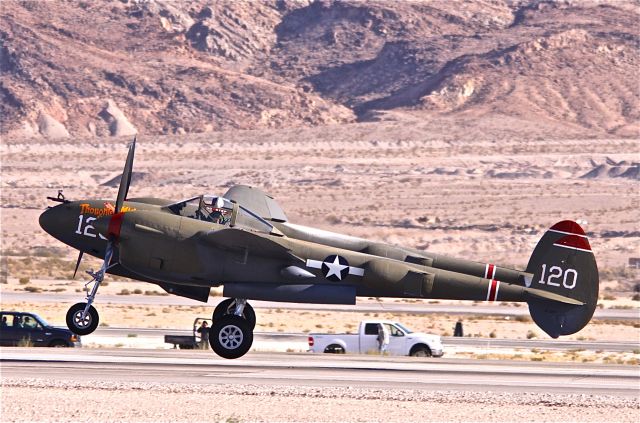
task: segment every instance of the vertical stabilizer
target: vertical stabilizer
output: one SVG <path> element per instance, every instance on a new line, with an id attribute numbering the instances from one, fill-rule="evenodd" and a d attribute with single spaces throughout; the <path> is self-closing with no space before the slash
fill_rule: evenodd
<path id="1" fill-rule="evenodd" d="M 529 261 L 526 271 L 534 275 L 532 280 L 527 282 L 526 286 L 576 300 L 580 305 L 540 298 L 533 298 L 528 301 L 531 316 L 535 323 L 553 338 L 578 332 L 591 320 L 597 304 L 599 288 L 599 275 L 594 255 L 586 235 L 581 227 L 575 222 L 566 220 L 553 225 L 539 241 Z"/>

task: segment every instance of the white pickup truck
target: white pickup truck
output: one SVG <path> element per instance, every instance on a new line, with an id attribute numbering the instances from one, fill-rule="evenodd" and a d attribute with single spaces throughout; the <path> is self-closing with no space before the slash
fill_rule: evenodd
<path id="1" fill-rule="evenodd" d="M 390 340 L 387 350 L 388 354 L 398 356 L 439 357 L 443 355 L 443 348 L 440 336 L 430 334 L 413 332 L 398 322 L 383 320 L 370 320 L 360 322 L 358 334 L 310 334 L 308 338 L 309 351 L 317 353 L 335 353 L 339 354 L 348 353 L 375 353 L 379 352 L 378 335 L 378 329 L 380 324 L 384 325 L 390 334 Z"/>

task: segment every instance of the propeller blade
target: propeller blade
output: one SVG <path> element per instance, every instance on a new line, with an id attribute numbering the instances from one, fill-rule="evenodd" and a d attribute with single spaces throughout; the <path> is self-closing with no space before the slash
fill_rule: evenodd
<path id="1" fill-rule="evenodd" d="M 73 276 L 73 278 L 74 280 L 76 275 L 80 264 L 83 256 L 83 252 L 82 249 L 79 253 L 79 254 L 76 265 L 74 271 Z"/>
<path id="2" fill-rule="evenodd" d="M 115 214 L 119 213 L 125 200 L 127 196 L 132 176 L 133 161 L 134 157 L 136 140 L 137 136 L 135 136 L 133 141 L 130 145 L 128 154 L 122 175 L 117 198 L 115 208 Z"/>

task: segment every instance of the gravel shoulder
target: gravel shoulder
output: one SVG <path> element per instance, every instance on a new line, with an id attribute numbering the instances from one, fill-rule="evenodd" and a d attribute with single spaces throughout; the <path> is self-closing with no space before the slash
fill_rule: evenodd
<path id="1" fill-rule="evenodd" d="M 467 421 L 524 421 L 547 422 L 573 421 L 590 422 L 636 422 L 640 416 L 640 399 L 595 395 L 570 395 L 476 392 L 436 391 L 331 387 L 295 387 L 244 385 L 204 385 L 143 383 L 53 381 L 21 379 L 2 379 L 2 422 L 53 421 L 59 422 L 76 421 L 180 422 L 185 421 L 287 421 L 356 422 L 378 421 L 397 422 Z"/>

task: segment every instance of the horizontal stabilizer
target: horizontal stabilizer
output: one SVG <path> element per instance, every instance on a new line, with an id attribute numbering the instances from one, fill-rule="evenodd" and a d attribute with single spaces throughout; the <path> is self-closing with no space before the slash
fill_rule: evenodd
<path id="1" fill-rule="evenodd" d="M 532 296 L 537 298 L 550 300 L 567 304 L 574 305 L 584 305 L 585 303 L 581 301 L 571 298 L 550 292 L 538 289 L 532 288 L 525 288 L 525 293 Z"/>

